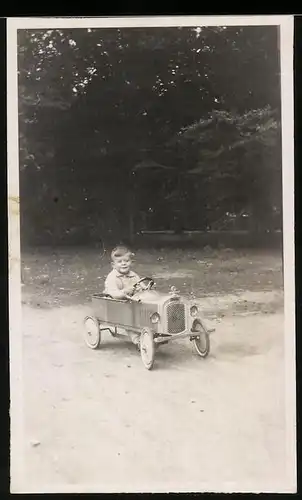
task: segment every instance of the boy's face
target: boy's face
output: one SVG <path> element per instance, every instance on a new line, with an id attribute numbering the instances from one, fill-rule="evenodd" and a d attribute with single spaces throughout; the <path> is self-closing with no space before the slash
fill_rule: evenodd
<path id="1" fill-rule="evenodd" d="M 114 269 L 115 269 L 121 274 L 127 274 L 129 271 L 131 267 L 132 262 L 131 258 L 129 254 L 125 254 L 124 256 L 119 257 L 115 257 L 112 263 Z"/>

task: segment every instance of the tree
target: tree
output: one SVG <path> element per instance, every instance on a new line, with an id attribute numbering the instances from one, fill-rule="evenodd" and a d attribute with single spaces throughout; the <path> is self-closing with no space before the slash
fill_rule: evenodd
<path id="1" fill-rule="evenodd" d="M 21 184 L 24 200 L 33 199 L 30 190 L 40 185 L 41 173 L 46 185 L 38 201 L 52 219 L 54 197 L 59 197 L 61 204 L 61 218 L 66 220 L 65 227 L 69 226 L 72 212 L 76 222 L 89 203 L 92 217 L 97 218 L 102 204 L 102 219 L 107 220 L 112 214 L 110 202 L 116 200 L 116 221 L 125 214 L 132 182 L 131 173 L 135 164 L 148 160 L 173 167 L 181 174 L 200 167 L 201 162 L 209 162 L 201 151 L 207 143 L 207 149 L 218 152 L 221 144 L 224 152 L 199 173 L 200 197 L 204 199 L 213 178 L 220 178 L 221 191 L 232 193 L 232 184 L 225 169 L 225 156 L 228 145 L 238 141 L 240 117 L 244 121 L 250 110 L 271 108 L 278 109 L 280 92 L 278 71 L 277 30 L 273 27 L 199 27 L 191 28 L 33 30 L 20 30 L 19 35 L 19 106 L 20 148 Z M 196 138 L 203 123 L 219 114 L 226 117 L 220 120 L 219 130 L 214 127 L 214 117 L 208 143 L 205 137 L 199 142 L 188 137 L 196 129 Z M 171 191 L 182 189 L 183 184 L 178 181 L 178 187 L 168 182 L 164 199 L 171 200 Z M 222 133 L 223 120 L 226 124 L 230 116 L 237 117 L 237 125 Z M 233 179 L 239 165 L 234 151 L 229 150 L 228 157 L 233 163 Z M 240 166 L 251 154 L 244 156 L 249 146 L 247 142 L 235 151 L 241 151 Z M 32 205 L 29 209 L 28 218 L 37 208 Z M 254 117 L 256 122 L 263 119 L 256 113 Z M 186 204 L 186 192 L 181 195 Z M 210 203 L 215 204 L 216 193 Z M 69 206 L 76 208 L 70 212 Z M 125 227 L 125 219 L 120 225 Z"/>
<path id="2" fill-rule="evenodd" d="M 265 227 L 275 208 L 281 213 L 282 192 L 281 177 L 281 152 L 280 119 L 278 110 L 272 110 L 269 106 L 261 109 L 251 110 L 243 115 L 222 111 L 215 111 L 210 116 L 182 129 L 174 140 L 180 145 L 184 151 L 195 152 L 196 162 L 193 168 L 189 168 L 185 173 L 199 176 L 207 187 L 206 192 L 208 202 L 214 198 L 222 214 L 228 210 L 236 214 L 244 211 L 254 216 L 250 220 Z"/>

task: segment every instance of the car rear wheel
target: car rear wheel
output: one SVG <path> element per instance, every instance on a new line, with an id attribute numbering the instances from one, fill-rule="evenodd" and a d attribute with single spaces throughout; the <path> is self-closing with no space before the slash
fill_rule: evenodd
<path id="1" fill-rule="evenodd" d="M 193 326 L 193 330 L 194 334 L 198 332 L 198 335 L 194 335 L 193 342 L 196 351 L 199 356 L 203 358 L 207 357 L 210 351 L 210 338 L 209 334 L 206 329 L 203 325 L 201 321 L 197 320 Z"/>
<path id="2" fill-rule="evenodd" d="M 150 371 L 153 367 L 155 355 L 155 346 L 152 329 L 147 328 L 143 328 L 141 332 L 140 341 L 140 351 L 142 360 L 145 367 Z"/>
<path id="3" fill-rule="evenodd" d="M 93 349 L 97 349 L 99 347 L 101 340 L 101 334 L 98 320 L 95 317 L 91 316 L 87 316 L 84 320 L 84 338 L 85 342 L 89 348 Z"/>

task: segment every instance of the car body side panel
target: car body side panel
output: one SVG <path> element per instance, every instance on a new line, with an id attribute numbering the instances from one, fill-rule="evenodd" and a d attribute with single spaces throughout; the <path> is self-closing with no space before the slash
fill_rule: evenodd
<path id="1" fill-rule="evenodd" d="M 108 298 L 97 297 L 93 297 L 92 301 L 93 305 L 94 314 L 101 322 L 125 326 L 131 328 L 140 328 L 151 325 L 150 317 L 153 313 L 158 311 L 158 307 L 157 304 L 150 304 L 120 300 L 116 300 Z"/>
<path id="2" fill-rule="evenodd" d="M 128 301 L 112 299 L 108 298 L 98 298 L 94 297 L 92 300 L 93 304 L 94 313 L 97 318 L 102 322 L 107 323 L 113 323 L 120 324 L 129 325 L 133 324 L 134 314 L 133 307 L 133 303 Z"/>
<path id="3" fill-rule="evenodd" d="M 157 304 L 145 304 L 137 303 L 135 308 L 134 309 L 134 326 L 141 328 L 145 326 L 153 326 L 150 318 L 154 312 L 158 312 L 158 308 Z"/>
<path id="4" fill-rule="evenodd" d="M 177 296 L 169 294 L 164 294 L 153 291 L 146 291 L 136 295 L 140 302 L 117 299 L 113 299 L 102 294 L 95 294 L 92 298 L 92 305 L 94 314 L 101 323 L 107 324 L 124 328 L 130 330 L 139 330 L 144 327 L 151 327 L 154 332 L 160 332 L 164 334 L 168 332 L 167 313 L 167 308 L 169 304 L 178 303 L 185 305 L 185 326 L 186 330 L 191 330 L 193 318 L 189 314 L 191 302 Z M 161 317 L 160 322 L 156 324 L 152 324 L 150 317 L 155 312 L 159 313 Z"/>

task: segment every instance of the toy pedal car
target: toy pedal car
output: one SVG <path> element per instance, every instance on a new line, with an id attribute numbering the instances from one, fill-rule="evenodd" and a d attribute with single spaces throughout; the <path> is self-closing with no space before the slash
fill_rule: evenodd
<path id="1" fill-rule="evenodd" d="M 153 290 L 154 280 L 145 276 L 134 285 L 134 294 L 132 300 L 124 299 L 114 299 L 104 293 L 92 295 L 92 304 L 93 314 L 84 318 L 85 334 L 85 343 L 92 349 L 97 349 L 100 345 L 102 332 L 109 331 L 113 337 L 125 338 L 125 334 L 119 333 L 119 329 L 126 330 L 127 334 L 131 332 L 140 334 L 139 343 L 139 348 L 143 364 L 148 370 L 152 369 L 154 362 L 156 347 L 174 340 L 182 338 L 188 338 L 192 341 L 199 356 L 205 358 L 210 350 L 210 334 L 214 329 L 208 330 L 201 319 L 197 305 L 181 297 L 173 286 L 170 293 L 166 294 Z"/>

